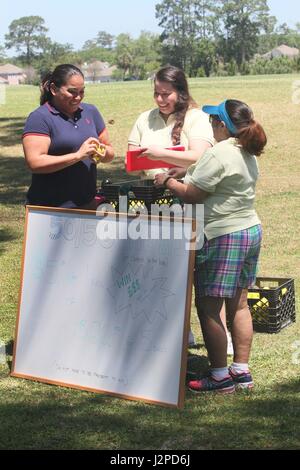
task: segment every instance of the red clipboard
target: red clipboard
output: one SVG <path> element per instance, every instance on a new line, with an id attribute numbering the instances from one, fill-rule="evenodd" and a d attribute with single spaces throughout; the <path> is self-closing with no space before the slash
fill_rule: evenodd
<path id="1" fill-rule="evenodd" d="M 138 156 L 142 154 L 145 149 L 139 149 L 128 151 L 127 150 L 125 166 L 127 172 L 142 170 L 161 168 L 171 168 L 178 167 L 178 165 L 171 164 L 166 162 L 162 160 L 151 160 L 146 157 L 138 158 Z M 184 151 L 186 147 L 182 146 L 177 146 L 173 147 L 167 149 L 169 150 Z"/>

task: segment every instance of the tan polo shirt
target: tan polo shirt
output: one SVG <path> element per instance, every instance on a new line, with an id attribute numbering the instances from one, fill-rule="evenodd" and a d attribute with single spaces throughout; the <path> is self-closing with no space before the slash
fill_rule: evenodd
<path id="1" fill-rule="evenodd" d="M 151 145 L 159 145 L 165 148 L 172 147 L 172 131 L 175 121 L 174 115 L 170 115 L 166 123 L 160 113 L 158 108 L 144 112 L 139 116 L 132 129 L 128 139 L 128 144 L 143 147 L 147 147 Z M 206 141 L 213 145 L 214 141 L 212 128 L 209 122 L 209 116 L 197 108 L 192 108 L 187 111 L 185 118 L 184 125 L 181 134 L 180 145 L 184 146 L 187 151 L 190 147 L 190 142 L 194 140 L 199 139 Z M 145 178 L 154 178 L 155 174 L 167 169 L 156 169 L 152 170 L 146 170 L 142 172 Z"/>

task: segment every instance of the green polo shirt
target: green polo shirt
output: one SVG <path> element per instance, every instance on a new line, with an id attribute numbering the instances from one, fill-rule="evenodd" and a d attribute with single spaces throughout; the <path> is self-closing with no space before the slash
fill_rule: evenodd
<path id="1" fill-rule="evenodd" d="M 147 147 L 151 145 L 158 145 L 167 148 L 173 146 L 172 139 L 172 132 L 175 121 L 174 115 L 169 116 L 166 123 L 160 113 L 158 107 L 149 111 L 144 112 L 139 116 L 132 129 L 128 139 L 128 144 L 143 147 Z M 184 146 L 187 151 L 190 147 L 190 142 L 194 140 L 199 139 L 206 141 L 213 145 L 214 141 L 212 129 L 208 115 L 198 108 L 190 108 L 186 114 L 180 138 L 180 145 Z M 143 172 L 144 176 L 153 178 L 159 172 L 158 168 L 154 170 L 147 170 Z"/>
<path id="2" fill-rule="evenodd" d="M 207 150 L 203 156 L 193 165 L 188 170 L 185 179 L 185 183 L 190 184 L 209 193 L 208 197 L 204 201 L 204 230 L 207 238 L 211 239 L 251 227 L 261 223 L 254 209 L 255 192 L 255 188 L 259 173 L 256 157 L 243 150 L 235 138 L 230 138 L 217 144 L 212 148 Z"/>

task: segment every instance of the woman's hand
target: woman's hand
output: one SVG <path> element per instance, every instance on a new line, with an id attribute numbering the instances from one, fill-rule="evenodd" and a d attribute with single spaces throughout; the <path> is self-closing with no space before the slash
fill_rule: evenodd
<path id="1" fill-rule="evenodd" d="M 89 137 L 86 141 L 85 140 L 79 149 L 76 153 L 77 153 L 78 160 L 82 160 L 86 158 L 91 157 L 95 154 L 96 154 L 98 146 L 100 145 L 99 140 L 93 137 Z"/>
<path id="2" fill-rule="evenodd" d="M 97 148 L 95 153 L 91 156 L 88 157 L 96 164 L 96 165 L 101 162 L 104 162 L 105 160 L 106 155 L 107 151 L 107 146 L 104 144 L 100 142 L 98 142 Z"/>
<path id="3" fill-rule="evenodd" d="M 144 156 L 145 156 L 152 160 L 158 160 L 163 159 L 164 150 L 166 150 L 161 146 L 151 145 L 138 157 L 141 158 Z"/>
<path id="4" fill-rule="evenodd" d="M 171 176 L 176 179 L 179 179 L 184 177 L 186 173 L 186 169 L 184 168 L 179 167 L 175 167 L 168 170 L 168 176 Z"/>
<path id="5" fill-rule="evenodd" d="M 164 186 L 165 182 L 166 179 L 171 177 L 166 173 L 158 173 L 160 174 L 156 174 L 154 180 L 154 184 L 157 188 L 158 187 Z"/>

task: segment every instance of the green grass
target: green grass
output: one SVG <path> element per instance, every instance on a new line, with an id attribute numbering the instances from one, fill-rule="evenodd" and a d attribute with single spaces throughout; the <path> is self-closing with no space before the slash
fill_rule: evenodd
<path id="1" fill-rule="evenodd" d="M 300 353 L 298 354 L 299 364 L 293 364 L 294 342 L 300 340 L 299 321 L 276 335 L 255 333 L 251 361 L 251 365 L 256 385 L 254 393 L 229 396 L 196 396 L 187 392 L 183 411 L 118 399 L 104 395 L 47 385 L 9 377 L 20 279 L 24 217 L 23 201 L 31 178 L 24 163 L 20 138 L 25 117 L 38 104 L 38 89 L 29 86 L 7 88 L 7 104 L 0 107 L 0 216 L 1 220 L 0 243 L 1 268 L 0 273 L 0 338 L 6 345 L 7 363 L 0 365 L 0 448 L 17 449 L 218 449 L 295 449 L 300 447 Z M 257 209 L 263 223 L 264 237 L 260 265 L 260 276 L 295 277 L 297 294 L 300 289 L 299 254 L 299 162 L 300 152 L 299 127 L 299 106 L 292 104 L 292 84 L 299 76 L 277 76 L 194 79 L 190 82 L 192 94 L 199 104 L 213 104 L 230 97 L 243 100 L 252 106 L 257 117 L 265 127 L 269 140 L 266 152 L 260 160 L 261 176 L 257 193 Z M 137 114 L 153 106 L 151 82 L 129 82 L 87 86 L 86 100 L 98 106 L 107 122 L 113 120 L 108 127 L 117 155 L 114 162 L 99 169 L 99 181 L 108 176 L 115 181 L 127 177 L 123 169 L 123 160 L 129 132 Z M 192 312 L 192 326 L 197 336 L 199 347 L 190 351 L 189 369 L 203 371 L 207 366 L 207 358 L 194 308 Z M 297 295 L 297 309 L 299 313 L 299 296 Z"/>

